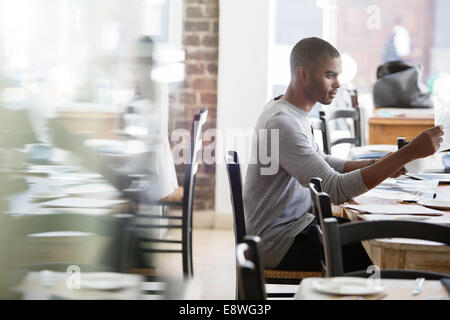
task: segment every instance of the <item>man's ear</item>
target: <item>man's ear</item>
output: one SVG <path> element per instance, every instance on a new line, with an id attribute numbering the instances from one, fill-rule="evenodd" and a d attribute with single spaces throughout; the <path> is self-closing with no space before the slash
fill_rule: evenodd
<path id="1" fill-rule="evenodd" d="M 303 66 L 298 66 L 296 70 L 297 75 L 298 79 L 302 81 L 303 82 L 309 82 L 310 74 L 308 69 Z"/>

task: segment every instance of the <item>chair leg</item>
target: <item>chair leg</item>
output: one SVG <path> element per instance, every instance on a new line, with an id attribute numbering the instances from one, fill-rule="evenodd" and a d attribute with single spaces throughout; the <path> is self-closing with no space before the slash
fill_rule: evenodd
<path id="1" fill-rule="evenodd" d="M 238 271 L 239 273 L 238 267 L 236 264 L 236 268 L 235 285 L 235 300 L 242 300 L 240 299 L 239 290 L 239 276 Z"/>
<path id="2" fill-rule="evenodd" d="M 193 277 L 193 267 L 192 246 L 192 229 L 187 232 L 186 238 L 183 242 L 183 247 L 182 251 L 183 259 L 183 272 L 185 277 L 188 278 Z"/>
<path id="3" fill-rule="evenodd" d="M 191 241 L 192 241 L 190 238 L 189 245 L 189 273 L 190 277 L 193 277 L 193 260 L 192 249 L 192 245 Z"/>
<path id="4" fill-rule="evenodd" d="M 189 232 L 189 234 L 188 257 L 189 275 L 191 277 L 193 277 L 193 263 L 192 246 L 192 228 Z"/>

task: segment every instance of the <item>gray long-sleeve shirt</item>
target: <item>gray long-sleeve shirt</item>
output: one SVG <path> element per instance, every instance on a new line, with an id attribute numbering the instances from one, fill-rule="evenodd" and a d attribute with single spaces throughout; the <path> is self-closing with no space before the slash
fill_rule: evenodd
<path id="1" fill-rule="evenodd" d="M 359 170 L 343 174 L 345 160 L 334 158 L 322 153 L 315 141 L 307 118 L 308 113 L 287 102 L 280 100 L 271 100 L 266 106 L 259 118 L 256 125 L 251 156 L 244 183 L 243 198 L 247 234 L 258 235 L 261 239 L 261 257 L 263 264 L 266 268 L 275 268 L 280 262 L 291 246 L 297 234 L 307 227 L 315 218 L 307 212 L 312 204 L 308 187 L 311 177 L 321 177 L 324 191 L 329 194 L 332 202 L 338 204 L 351 199 L 367 191 Z"/>

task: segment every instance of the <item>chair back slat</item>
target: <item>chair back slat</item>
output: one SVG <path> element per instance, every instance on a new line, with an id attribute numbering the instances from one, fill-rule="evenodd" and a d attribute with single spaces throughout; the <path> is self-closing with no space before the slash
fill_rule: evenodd
<path id="1" fill-rule="evenodd" d="M 339 227 L 337 219 L 333 218 L 328 218 L 324 220 L 322 228 L 324 234 L 323 238 L 324 242 L 325 262 L 326 266 L 326 277 L 331 277 L 344 274 L 343 262 L 342 253 L 342 247 L 340 241 Z"/>
<path id="2" fill-rule="evenodd" d="M 244 211 L 242 193 L 242 181 L 239 161 L 237 151 L 230 151 L 226 157 L 226 164 L 230 187 L 230 194 L 232 205 L 233 213 L 233 217 L 235 236 L 235 243 L 237 244 L 242 242 L 244 237 L 246 234 Z"/>
<path id="3" fill-rule="evenodd" d="M 331 154 L 331 147 L 339 144 L 348 143 L 358 147 L 362 146 L 363 142 L 362 135 L 363 137 L 361 121 L 362 121 L 361 110 L 358 104 L 358 94 L 356 90 L 348 90 L 351 98 L 351 108 L 341 108 L 328 110 L 326 115 L 324 111 L 319 111 L 319 119 L 311 119 L 310 122 L 313 129 L 321 131 L 322 135 L 323 151 L 326 154 Z M 353 132 L 351 137 L 334 139 L 331 139 L 331 134 L 328 126 L 329 122 L 338 119 L 351 119 L 353 124 Z"/>
<path id="4" fill-rule="evenodd" d="M 320 244 L 320 253 L 322 270 L 322 274 L 326 274 L 327 270 L 324 251 L 324 235 L 322 229 L 323 221 L 324 217 L 328 217 L 332 216 L 331 210 L 327 210 L 327 205 L 330 200 L 327 194 L 323 192 L 322 183 L 322 179 L 317 177 L 316 178 L 312 178 L 309 187 L 311 195 L 313 211 L 314 214 L 319 223 L 316 227 L 316 230 Z M 331 208 L 331 205 L 328 206 Z"/>
<path id="5" fill-rule="evenodd" d="M 236 257 L 238 277 L 239 299 L 242 300 L 266 300 L 266 295 L 263 274 L 258 252 L 260 238 L 256 236 L 246 236 L 242 243 L 239 243 L 236 247 Z"/>
<path id="6" fill-rule="evenodd" d="M 323 219 L 330 217 L 332 217 L 331 201 L 328 195 L 324 192 L 319 192 L 318 189 L 322 190 L 320 178 L 313 178 L 311 181 L 314 179 L 315 183 L 311 182 L 309 187 L 311 195 L 313 210 L 314 213 L 321 226 L 323 225 Z M 317 189 L 317 183 L 320 186 Z"/>
<path id="7" fill-rule="evenodd" d="M 416 239 L 432 241 L 448 244 L 450 244 L 450 227 L 443 225 L 412 221 L 362 221 L 339 224 L 335 218 L 326 218 L 323 226 L 326 262 L 328 270 L 327 276 L 340 276 L 344 275 L 342 251 L 342 246 L 367 240 L 386 238 L 399 238 Z M 409 278 L 412 273 L 402 273 L 402 269 L 384 276 L 391 276 L 396 275 L 401 278 Z M 423 270 L 421 273 L 424 277 L 435 279 L 437 274 L 431 274 Z"/>
<path id="8" fill-rule="evenodd" d="M 191 132 L 190 156 L 190 160 L 185 167 L 185 172 L 183 196 L 183 209 L 182 222 L 183 226 L 182 231 L 182 242 L 189 252 L 183 252 L 183 272 L 185 276 L 193 276 L 192 249 L 192 214 L 194 202 L 194 193 L 196 177 L 199 161 L 198 161 L 202 146 L 202 133 L 203 127 L 206 122 L 208 111 L 205 109 L 201 109 L 194 117 Z"/>
<path id="9" fill-rule="evenodd" d="M 344 224 L 340 226 L 340 230 L 341 244 L 344 245 L 360 241 L 382 238 L 397 238 L 418 239 L 438 242 L 450 244 L 450 227 L 437 224 L 413 221 L 361 221 L 348 224 Z"/>

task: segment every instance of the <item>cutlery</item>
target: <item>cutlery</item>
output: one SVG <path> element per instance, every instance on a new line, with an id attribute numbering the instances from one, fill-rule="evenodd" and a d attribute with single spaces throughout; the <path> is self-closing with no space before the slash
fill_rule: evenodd
<path id="1" fill-rule="evenodd" d="M 416 285 L 412 292 L 413 295 L 419 295 L 421 293 L 423 284 L 425 280 L 424 278 L 417 278 L 416 281 Z"/>

